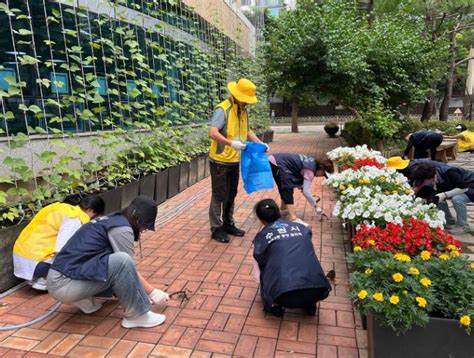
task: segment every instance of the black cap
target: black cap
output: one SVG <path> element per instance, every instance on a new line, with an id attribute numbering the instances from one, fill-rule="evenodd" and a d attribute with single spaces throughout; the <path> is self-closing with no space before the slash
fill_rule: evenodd
<path id="1" fill-rule="evenodd" d="M 156 202 L 152 199 L 146 196 L 138 196 L 131 202 L 130 206 L 134 208 L 134 212 L 138 219 L 138 223 L 144 227 L 149 230 L 155 231 L 155 221 L 157 213 L 157 206 Z"/>
<path id="2" fill-rule="evenodd" d="M 459 124 L 455 127 L 457 130 L 461 130 L 463 131 L 467 130 L 467 129 L 466 125 L 465 125 L 461 123 Z"/>

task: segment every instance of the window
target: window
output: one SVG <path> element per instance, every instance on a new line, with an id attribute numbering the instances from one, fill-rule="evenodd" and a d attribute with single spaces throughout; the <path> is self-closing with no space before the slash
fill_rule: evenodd
<path id="1" fill-rule="evenodd" d="M 1 70 L 0 71 L 0 89 L 3 90 L 8 90 L 10 86 L 9 81 L 14 80 L 16 83 L 16 73 L 14 69 L 9 68 L 5 68 Z"/>
<path id="2" fill-rule="evenodd" d="M 60 73 L 56 72 L 56 73 L 51 72 L 50 76 L 51 84 L 51 92 L 54 94 L 68 94 L 69 92 L 68 75 L 67 73 Z"/>
<path id="3" fill-rule="evenodd" d="M 97 89 L 99 95 L 104 96 L 107 94 L 107 83 L 106 78 L 102 76 L 98 76 L 97 79 L 99 86 Z"/>

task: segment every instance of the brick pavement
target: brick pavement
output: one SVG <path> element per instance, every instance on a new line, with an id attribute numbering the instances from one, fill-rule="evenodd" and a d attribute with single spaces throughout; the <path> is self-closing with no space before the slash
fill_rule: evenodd
<path id="1" fill-rule="evenodd" d="M 157 232 L 143 235 L 143 260 L 137 252 L 138 269 L 151 283 L 170 292 L 186 289 L 191 292 L 191 299 L 180 304 L 179 300 L 173 299 L 161 310 L 167 317 L 166 324 L 150 329 L 125 329 L 120 326 L 122 312 L 116 301 L 108 300 L 100 311 L 91 315 L 82 314 L 74 307 L 67 305 L 60 306 L 58 313 L 47 320 L 19 330 L 0 333 L 0 355 L 4 357 L 43 357 L 66 356 L 95 357 L 228 357 L 232 356 L 279 357 L 302 357 L 337 358 L 366 356 L 366 336 L 346 294 L 348 287 L 344 235 L 339 222 L 335 218 L 317 222 L 299 191 L 295 192 L 298 214 L 306 221 L 312 223 L 314 246 L 325 270 L 335 269 L 337 277 L 330 297 L 320 304 L 316 317 L 310 317 L 297 310 L 288 310 L 282 319 L 264 314 L 257 285 L 252 278 L 252 252 L 251 241 L 261 227 L 252 211 L 254 203 L 265 197 L 277 198 L 277 189 L 246 195 L 241 187 L 236 204 L 236 223 L 248 231 L 244 238 L 233 238 L 230 244 L 222 244 L 210 240 L 207 211 L 209 200 L 210 179 L 206 178 L 159 207 Z M 40 294 L 29 288 L 24 288 L 1 300 L 0 311 L 0 325 L 21 323 L 45 312 L 55 301 L 46 294 Z M 331 139 L 321 133 L 301 133 L 297 134 L 277 134 L 271 146 L 272 152 L 298 152 L 312 155 L 326 151 L 340 145 L 340 139 Z M 334 204 L 334 196 L 318 179 L 313 184 L 313 191 L 320 196 L 324 211 L 329 214 Z M 179 211 L 183 202 L 193 200 L 192 204 L 165 223 L 171 212 Z"/>

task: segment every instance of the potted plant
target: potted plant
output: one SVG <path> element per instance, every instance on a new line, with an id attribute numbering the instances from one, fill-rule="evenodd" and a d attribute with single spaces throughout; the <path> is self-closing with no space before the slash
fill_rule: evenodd
<path id="1" fill-rule="evenodd" d="M 421 250 L 426 245 L 420 244 L 415 251 L 417 255 L 411 256 L 400 251 L 382 251 L 375 247 L 364 248 L 357 245 L 348 260 L 353 270 L 350 276 L 350 296 L 359 311 L 368 317 L 368 333 L 369 357 L 418 357 L 422 356 L 439 357 L 469 357 L 474 353 L 473 337 L 469 335 L 472 327 L 471 320 L 474 316 L 474 264 L 468 262 L 459 252 L 458 245 L 448 244 L 444 245 L 439 242 L 433 250 Z M 413 244 L 418 240 L 414 237 Z"/>
<path id="2" fill-rule="evenodd" d="M 330 137 L 334 138 L 339 130 L 339 126 L 337 123 L 333 122 L 330 122 L 324 125 L 324 130 Z"/>

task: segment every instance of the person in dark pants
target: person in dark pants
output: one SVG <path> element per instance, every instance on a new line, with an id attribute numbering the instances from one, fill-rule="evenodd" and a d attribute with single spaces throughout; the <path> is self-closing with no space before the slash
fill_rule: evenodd
<path id="1" fill-rule="evenodd" d="M 417 165 L 412 174 L 413 183 L 416 191 L 419 191 L 425 187 L 433 189 L 434 198 L 429 198 L 431 202 L 437 204 L 439 209 L 443 210 L 445 214 L 448 228 L 450 233 L 456 235 L 468 233 L 471 231 L 468 221 L 466 204 L 474 202 L 474 172 L 466 169 L 452 166 L 442 163 L 433 161 L 430 163 L 424 163 Z M 449 198 L 451 200 L 456 213 L 456 218 L 455 220 L 446 202 Z"/>
<path id="2" fill-rule="evenodd" d="M 431 155 L 431 160 L 436 160 L 436 151 L 437 147 L 441 144 L 443 140 L 443 136 L 441 134 L 430 131 L 424 130 L 420 130 L 407 135 L 408 142 L 407 146 L 404 152 L 405 159 L 409 154 L 412 147 L 414 147 L 414 159 L 427 158 Z"/>
<path id="3" fill-rule="evenodd" d="M 281 198 L 281 210 L 288 210 L 289 220 L 305 224 L 301 220 L 297 218 L 294 202 L 293 193 L 294 188 L 300 188 L 308 202 L 318 215 L 320 214 L 320 209 L 317 204 L 319 200 L 315 199 L 312 195 L 311 190 L 311 184 L 315 176 L 324 176 L 325 172 L 334 173 L 334 167 L 332 161 L 326 158 L 319 158 L 315 159 L 311 157 L 302 154 L 286 153 L 277 153 L 269 156 L 272 173 Z"/>
<path id="4" fill-rule="evenodd" d="M 228 235 L 244 236 L 246 231 L 236 228 L 233 215 L 234 209 L 234 201 L 237 194 L 239 179 L 240 150 L 246 149 L 245 141 L 261 142 L 249 127 L 246 106 L 257 101 L 255 84 L 246 79 L 241 79 L 237 82 L 229 82 L 228 87 L 231 96 L 216 107 L 210 125 L 209 134 L 211 141 L 209 153 L 212 195 L 209 211 L 209 216 L 211 231 L 211 238 L 219 242 L 228 243 L 229 239 Z"/>
<path id="5" fill-rule="evenodd" d="M 285 308 L 304 308 L 308 314 L 314 315 L 316 310 L 316 303 L 327 298 L 331 290 L 331 286 L 316 256 L 312 242 L 312 232 L 307 226 L 287 220 L 281 218 L 280 210 L 273 199 L 263 199 L 255 205 L 255 213 L 264 226 L 262 230 L 258 233 L 253 241 L 254 247 L 253 255 L 256 262 L 254 275 L 259 278 L 261 295 L 265 311 L 270 312 L 277 316 L 282 316 Z"/>

